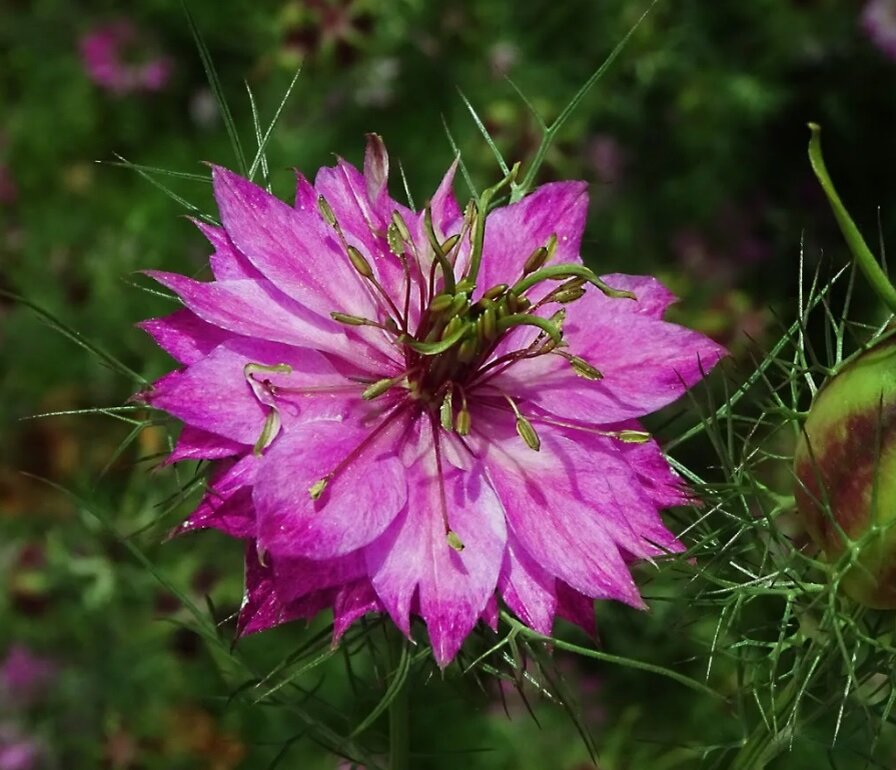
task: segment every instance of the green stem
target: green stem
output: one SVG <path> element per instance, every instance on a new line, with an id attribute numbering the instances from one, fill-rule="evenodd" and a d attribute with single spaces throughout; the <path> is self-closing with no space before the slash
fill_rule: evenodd
<path id="1" fill-rule="evenodd" d="M 389 705 L 389 770 L 409 770 L 410 766 L 409 755 L 409 686 L 406 681 L 395 694 Z M 399 665 L 406 640 L 398 629 L 390 629 L 389 652 L 389 667 L 394 676 L 399 669 Z"/>
<path id="2" fill-rule="evenodd" d="M 896 290 L 867 245 L 836 191 L 826 168 L 821 149 L 820 126 L 814 123 L 808 123 L 811 134 L 808 151 L 811 166 L 819 182 L 827 197 L 841 231 L 856 262 L 880 299 L 892 312 L 896 313 Z"/>

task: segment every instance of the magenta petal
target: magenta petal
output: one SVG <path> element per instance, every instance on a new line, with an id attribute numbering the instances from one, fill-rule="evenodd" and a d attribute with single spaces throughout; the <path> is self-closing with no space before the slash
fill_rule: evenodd
<path id="1" fill-rule="evenodd" d="M 298 425 L 276 442 L 266 454 L 254 491 L 254 498 L 258 516 L 258 537 L 260 545 L 277 556 L 299 556 L 314 559 L 325 559 L 343 555 L 362 547 L 382 533 L 405 503 L 407 491 L 404 470 L 392 447 L 403 425 L 396 420 L 370 441 L 371 429 L 359 424 L 324 420 Z M 311 487 L 335 472 L 318 500 L 311 499 Z"/>
<path id="2" fill-rule="evenodd" d="M 490 597 L 494 594 L 506 540 L 504 513 L 500 501 L 485 480 L 480 466 L 466 473 L 453 468 L 443 469 L 448 523 L 465 547 L 460 553 L 449 545 L 441 512 L 438 478 L 434 456 L 430 454 L 408 470 L 408 496 L 412 503 L 402 511 L 383 536 L 367 548 L 368 567 L 373 586 L 396 625 L 407 633 L 412 600 L 418 591 L 420 614 L 426 622 L 437 663 L 443 667 L 452 659 L 486 607 Z"/>
<path id="3" fill-rule="evenodd" d="M 244 444 L 227 439 L 219 435 L 196 428 L 189 425 L 185 425 L 171 454 L 165 459 L 165 465 L 186 460 L 214 460 L 221 459 L 246 452 L 248 447 Z"/>
<path id="4" fill-rule="evenodd" d="M 259 461 L 255 455 L 250 454 L 234 463 L 223 465 L 214 476 L 198 508 L 175 530 L 173 534 L 181 534 L 198 529 L 212 528 L 236 538 L 247 539 L 254 536 L 255 518 L 250 491 L 256 477 Z"/>
<path id="5" fill-rule="evenodd" d="M 507 606 L 524 623 L 544 635 L 550 635 L 552 629 L 557 602 L 555 591 L 555 579 L 540 566 L 522 547 L 514 535 L 510 532 L 504 562 L 498 584 L 498 588 Z"/>
<path id="6" fill-rule="evenodd" d="M 290 207 L 261 188 L 223 168 L 215 167 L 213 173 L 215 192 L 224 226 L 233 243 L 260 272 L 286 294 L 302 303 L 304 307 L 325 318 L 334 310 L 341 309 L 338 301 L 345 292 L 350 292 L 351 306 L 357 308 L 354 312 L 365 315 L 373 311 L 368 295 L 332 233 L 327 231 L 317 212 L 306 212 Z"/>
<path id="7" fill-rule="evenodd" d="M 152 336 L 159 346 L 181 364 L 190 364 L 205 356 L 221 343 L 234 338 L 233 334 L 219 327 L 207 323 L 187 309 L 181 309 L 169 315 L 144 321 L 136 325 Z"/>
<path id="8" fill-rule="evenodd" d="M 290 602 L 314 592 L 350 583 L 366 576 L 366 564 L 362 553 L 356 551 L 333 559 L 314 560 L 295 557 L 286 557 L 272 558 L 279 594 L 285 602 Z"/>
<path id="9" fill-rule="evenodd" d="M 264 283 L 246 279 L 203 283 L 180 275 L 147 270 L 148 275 L 177 293 L 191 311 L 208 323 L 241 335 L 336 353 L 351 360 L 364 359 L 364 351 L 358 349 L 358 345 L 351 346 L 349 340 L 334 321 L 317 316 Z"/>
<path id="10" fill-rule="evenodd" d="M 600 508 L 578 492 L 576 482 L 581 470 L 590 466 L 574 454 L 575 446 L 550 430 L 539 427 L 542 451 L 534 452 L 505 424 L 490 422 L 487 427 L 489 439 L 485 448 L 489 479 L 506 507 L 509 528 L 522 546 L 548 572 L 564 580 L 581 592 L 594 597 L 614 598 L 637 607 L 644 607 L 638 591 L 619 552 L 612 527 L 605 523 Z"/>
<path id="11" fill-rule="evenodd" d="M 552 262 L 560 263 L 581 262 L 579 251 L 587 210 L 587 185 L 583 182 L 558 182 L 541 186 L 517 203 L 494 210 L 487 219 L 484 250 L 478 285 L 478 294 L 498 283 L 513 284 L 519 279 L 523 264 L 536 248 L 546 245 L 551 235 L 556 234 L 558 238 L 556 250 Z"/>
<path id="12" fill-rule="evenodd" d="M 597 630 L 594 609 L 594 603 L 592 599 L 576 591 L 562 581 L 557 582 L 557 614 L 564 619 L 582 628 L 589 637 L 596 638 Z"/>
<path id="13" fill-rule="evenodd" d="M 249 279 L 258 280 L 263 278 L 259 272 L 234 245 L 223 228 L 210 225 L 198 220 L 192 220 L 198 229 L 203 233 L 215 249 L 209 260 L 213 275 L 218 280 L 241 279 Z"/>
<path id="14" fill-rule="evenodd" d="M 368 613 L 383 611 L 383 607 L 370 583 L 366 578 L 343 586 L 338 592 L 334 601 L 333 614 L 333 642 L 337 642 L 354 622 Z"/>

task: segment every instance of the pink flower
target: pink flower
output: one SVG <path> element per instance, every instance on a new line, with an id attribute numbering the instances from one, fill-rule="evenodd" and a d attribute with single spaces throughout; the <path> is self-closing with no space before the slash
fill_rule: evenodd
<path id="1" fill-rule="evenodd" d="M 149 273 L 180 297 L 186 308 L 141 325 L 184 367 L 160 379 L 142 398 L 186 423 L 170 461 L 201 458 L 219 462 L 204 500 L 182 529 L 213 527 L 247 541 L 246 594 L 239 623 L 242 633 L 256 631 L 332 608 L 336 639 L 365 612 L 386 612 L 406 635 L 412 614 L 425 620 L 437 662 L 445 666 L 480 619 L 495 627 L 499 597 L 524 623 L 548 634 L 556 615 L 593 625 L 593 597 L 645 607 L 626 563 L 683 549 L 661 520 L 659 510 L 687 499 L 656 443 L 643 433 L 636 419 L 675 400 L 724 354 L 704 336 L 661 320 L 673 296 L 653 278 L 623 275 L 593 276 L 578 256 L 588 201 L 584 182 L 551 183 L 481 218 L 486 199 L 461 210 L 452 193 L 453 165 L 422 213 L 395 202 L 387 193 L 388 157 L 379 137 L 369 137 L 363 174 L 344 161 L 319 171 L 313 186 L 300 174 L 294 208 L 222 167 L 212 172 L 223 227 L 199 226 L 214 247 L 210 284 L 172 273 Z"/>
<path id="2" fill-rule="evenodd" d="M 46 755 L 43 746 L 36 740 L 22 734 L 15 726 L 8 724 L 0 724 L 0 770 L 37 770 L 42 766 Z"/>
<path id="3" fill-rule="evenodd" d="M 879 49 L 891 59 L 896 59 L 896 0 L 869 0 L 862 11 L 861 18 L 861 24 L 868 36 Z"/>
<path id="4" fill-rule="evenodd" d="M 132 23 L 127 20 L 118 20 L 95 28 L 80 39 L 80 49 L 82 62 L 88 76 L 99 86 L 115 94 L 123 94 L 140 91 L 155 92 L 164 89 L 172 74 L 172 62 L 166 57 L 152 54 Z"/>
<path id="5" fill-rule="evenodd" d="M 0 694 L 3 698 L 18 707 L 27 707 L 42 697 L 55 678 L 58 670 L 57 664 L 48 658 L 36 655 L 22 644 L 13 644 L 0 667 Z"/>

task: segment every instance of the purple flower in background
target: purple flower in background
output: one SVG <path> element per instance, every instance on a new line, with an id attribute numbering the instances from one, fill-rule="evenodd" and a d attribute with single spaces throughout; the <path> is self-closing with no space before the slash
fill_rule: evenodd
<path id="1" fill-rule="evenodd" d="M 878 48 L 891 59 L 896 59 L 896 0 L 869 0 L 862 11 L 861 18 L 861 24 L 867 35 Z"/>
<path id="2" fill-rule="evenodd" d="M 42 762 L 46 755 L 42 744 L 35 739 L 22 734 L 20 730 L 11 724 L 0 724 L 0 770 L 39 770 Z"/>
<path id="3" fill-rule="evenodd" d="M 140 397 L 186 423 L 170 460 L 206 459 L 220 462 L 205 497 L 181 529 L 213 527 L 247 541 L 246 592 L 239 624 L 243 634 L 333 608 L 336 639 L 365 612 L 386 612 L 406 635 L 413 614 L 425 620 L 437 662 L 446 666 L 480 618 L 495 627 L 499 597 L 525 624 L 549 634 L 557 614 L 590 628 L 595 596 L 645 607 L 627 564 L 683 549 L 659 517 L 659 509 L 685 502 L 687 493 L 637 419 L 674 401 L 724 354 L 720 347 L 700 334 L 661 320 L 674 297 L 653 278 L 617 274 L 597 278 L 578 256 L 588 204 L 584 182 L 547 183 L 518 202 L 486 212 L 495 187 L 462 210 L 452 194 L 453 165 L 423 211 L 414 211 L 391 199 L 386 188 L 389 160 L 379 137 L 370 136 L 362 173 L 346 162 L 320 170 L 313 185 L 300 174 L 294 207 L 222 167 L 212 171 L 222 227 L 197 224 L 213 246 L 211 283 L 159 271 L 150 275 L 180 296 L 185 308 L 141 325 L 184 367 L 162 378 Z"/>
<path id="4" fill-rule="evenodd" d="M 23 645 L 15 643 L 8 651 L 5 659 L 0 667 L 0 696 L 17 708 L 25 708 L 41 698 L 49 688 L 58 673 L 58 665 L 51 659 L 36 655 Z"/>
<path id="5" fill-rule="evenodd" d="M 80 39 L 80 51 L 83 65 L 88 76 L 99 86 L 118 95 L 140 91 L 153 92 L 162 90 L 167 84 L 172 73 L 172 64 L 169 58 L 155 54 L 151 51 L 132 22 L 126 20 L 118 20 L 94 28 Z"/>

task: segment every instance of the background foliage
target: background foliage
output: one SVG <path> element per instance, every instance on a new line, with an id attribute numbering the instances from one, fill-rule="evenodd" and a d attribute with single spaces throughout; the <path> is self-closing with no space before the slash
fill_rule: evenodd
<path id="1" fill-rule="evenodd" d="M 621 58 L 575 113 L 546 158 L 542 178 L 586 178 L 592 203 L 583 256 L 599 271 L 655 272 L 683 298 L 675 317 L 727 343 L 735 355 L 727 374 L 735 389 L 783 334 L 784 341 L 740 409 L 744 422 L 713 420 L 673 452 L 706 486 L 706 506 L 674 514 L 677 530 L 688 529 L 698 561 L 640 573 L 652 606 L 649 614 L 598 604 L 599 649 L 705 682 L 720 698 L 657 674 L 557 650 L 553 663 L 540 643 L 506 645 L 473 672 L 455 665 L 443 679 L 418 648 L 411 651 L 413 746 L 417 768 L 576 769 L 589 766 L 589 747 L 606 770 L 726 766 L 732 748 L 758 725 L 794 746 L 777 767 L 891 767 L 888 688 L 854 693 L 890 666 L 886 618 L 856 618 L 852 667 L 830 656 L 804 679 L 818 717 L 793 736 L 775 721 L 775 682 L 802 681 L 812 656 L 838 634 L 848 609 L 821 610 L 801 591 L 813 567 L 788 556 L 800 539 L 786 508 L 794 415 L 808 403 L 807 368 L 820 380 L 838 353 L 825 351 L 823 304 L 808 325 L 820 353 L 812 360 L 795 326 L 800 253 L 809 277 L 820 263 L 820 287 L 846 257 L 805 158 L 806 120 L 823 123 L 831 172 L 865 233 L 890 233 L 896 223 L 892 97 L 896 66 L 862 29 L 859 4 L 832 0 L 755 0 L 745 3 L 663 0 L 641 26 Z M 172 365 L 133 324 L 172 307 L 137 272 L 145 267 L 201 274 L 208 250 L 168 191 L 210 210 L 203 160 L 238 165 L 183 10 L 170 0 L 127 3 L 5 0 L 0 36 L 0 289 L 22 295 L 57 319 L 0 296 L 0 656 L 21 644 L 49 662 L 27 696 L 0 677 L 0 768 L 177 768 L 350 767 L 337 754 L 378 753 L 386 743 L 381 719 L 352 741 L 342 740 L 376 707 L 386 685 L 382 629 L 373 621 L 331 653 L 322 620 L 312 628 L 289 626 L 230 647 L 241 591 L 240 546 L 212 533 L 163 542 L 165 534 L 196 498 L 179 494 L 191 472 L 157 469 L 171 430 L 138 410 L 24 420 L 28 415 L 115 406 Z M 477 184 L 497 177 L 494 159 L 457 89 L 470 101 L 506 158 L 526 162 L 538 144 L 539 128 L 507 76 L 548 120 L 555 115 L 644 11 L 635 0 L 567 0 L 563 2 L 314 0 L 266 2 L 193 0 L 188 4 L 213 59 L 244 146 L 256 148 L 248 84 L 266 127 L 301 62 L 303 68 L 267 148 L 273 189 L 289 197 L 294 166 L 311 173 L 337 152 L 358 163 L 365 131 L 381 132 L 419 199 L 431 191 L 453 155 L 447 126 Z M 115 23 L 130 25 L 122 67 L 163 60 L 167 74 L 156 86 L 110 89 L 89 67 L 84 41 Z M 669 441 L 732 394 L 719 377 L 715 387 L 655 422 Z M 105 361 L 49 328 L 62 325 L 112 356 Z M 880 321 L 860 286 L 853 300 L 857 322 Z M 827 327 L 849 352 L 870 329 Z M 774 568 L 791 579 L 792 597 L 772 582 L 751 583 Z M 562 627 L 560 636 L 584 648 L 596 647 L 580 630 Z M 189 173 L 184 177 L 120 167 L 117 160 Z M 498 640 L 484 637 L 469 646 L 467 664 Z M 12 748 L 28 745 L 32 764 L 13 764 Z M 761 454 L 750 454 L 753 433 L 763 436 Z"/>

